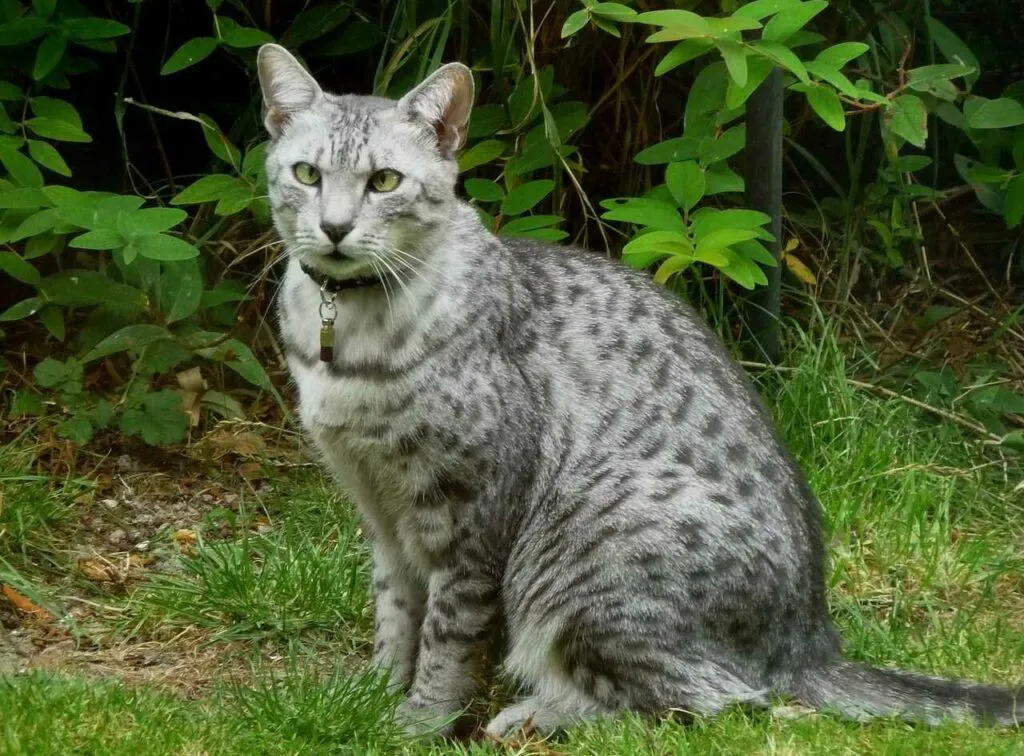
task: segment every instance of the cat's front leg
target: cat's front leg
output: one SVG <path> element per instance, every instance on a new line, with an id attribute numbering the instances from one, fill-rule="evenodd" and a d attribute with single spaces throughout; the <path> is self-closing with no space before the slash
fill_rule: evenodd
<path id="1" fill-rule="evenodd" d="M 477 691 L 489 636 L 497 610 L 497 582 L 483 571 L 463 562 L 434 572 L 430 577 L 426 612 L 422 627 L 416 671 L 409 697 L 399 708 L 395 716 L 410 735 L 450 734 L 456 718 Z"/>
<path id="2" fill-rule="evenodd" d="M 426 594 L 422 586 L 415 584 L 401 567 L 395 549 L 379 542 L 374 546 L 373 585 L 375 604 L 375 633 L 373 659 L 374 667 L 388 674 L 390 688 L 406 690 L 410 686 L 415 672 L 421 625 L 425 610 Z"/>

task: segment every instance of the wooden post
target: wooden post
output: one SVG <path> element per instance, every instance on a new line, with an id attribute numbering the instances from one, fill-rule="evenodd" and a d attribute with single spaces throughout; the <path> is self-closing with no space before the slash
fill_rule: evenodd
<path id="1" fill-rule="evenodd" d="M 748 207 L 762 212 L 772 217 L 769 229 L 777 241 L 767 246 L 780 265 L 763 268 L 769 283 L 754 290 L 746 305 L 745 320 L 750 341 L 747 345 L 751 358 L 775 363 L 780 355 L 781 347 L 779 327 L 781 270 L 782 131 L 783 119 L 783 71 L 776 67 L 748 100 L 746 106 L 746 199 Z"/>

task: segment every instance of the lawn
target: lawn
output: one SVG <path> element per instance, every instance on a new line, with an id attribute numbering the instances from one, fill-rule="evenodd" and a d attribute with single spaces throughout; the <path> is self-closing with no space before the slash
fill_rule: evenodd
<path id="1" fill-rule="evenodd" d="M 856 754 L 1024 754 L 1024 734 L 954 725 L 928 729 L 890 721 L 856 724 L 809 713 L 794 719 L 740 711 L 685 726 L 669 720 L 632 718 L 577 728 L 557 741 L 423 745 L 403 740 L 389 723 L 394 702 L 365 671 L 373 619 L 368 603 L 368 550 L 351 507 L 333 492 L 316 467 L 276 460 L 271 448 L 246 452 L 263 466 L 259 475 L 225 477 L 224 468 L 190 457 L 158 476 L 143 467 L 115 473 L 106 493 L 96 490 L 95 476 L 36 476 L 29 471 L 34 450 L 26 438 L 0 451 L 0 580 L 49 617 L 27 615 L 0 600 L 0 619 L 15 632 L 16 653 L 0 649 L 0 752 L 7 754 L 93 753 L 102 754 L 480 753 L 663 754 L 673 753 Z M 851 387 L 840 351 L 827 343 L 796 348 L 788 372 L 761 376 L 760 387 L 825 508 L 832 567 L 829 574 L 831 605 L 852 657 L 869 662 L 1000 683 L 1022 682 L 1024 674 L 1024 463 L 899 400 Z"/>

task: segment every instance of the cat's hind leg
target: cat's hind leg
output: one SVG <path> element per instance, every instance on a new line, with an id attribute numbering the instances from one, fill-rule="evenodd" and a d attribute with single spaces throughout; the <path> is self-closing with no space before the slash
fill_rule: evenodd
<path id="1" fill-rule="evenodd" d="M 551 681 L 542 693 L 529 696 L 501 710 L 487 725 L 485 733 L 496 738 L 508 738 L 526 728 L 544 735 L 550 735 L 586 721 L 614 713 L 567 681 Z"/>

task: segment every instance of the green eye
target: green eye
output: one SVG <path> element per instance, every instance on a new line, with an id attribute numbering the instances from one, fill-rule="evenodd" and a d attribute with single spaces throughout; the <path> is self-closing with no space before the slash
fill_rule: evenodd
<path id="1" fill-rule="evenodd" d="M 382 169 L 373 174 L 370 178 L 369 185 L 372 191 L 383 193 L 391 192 L 399 186 L 402 180 L 402 175 L 396 171 L 389 169 Z"/>
<path id="2" fill-rule="evenodd" d="M 310 164 L 305 162 L 299 162 L 294 165 L 293 170 L 296 179 L 301 183 L 307 185 L 315 185 L 320 181 L 321 175 L 319 170 Z"/>

